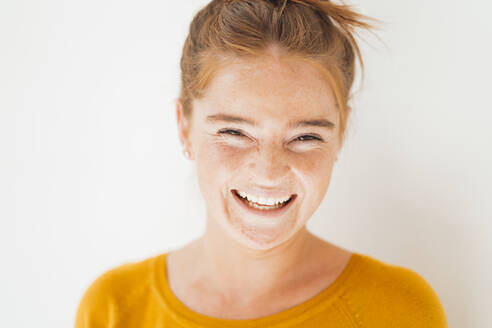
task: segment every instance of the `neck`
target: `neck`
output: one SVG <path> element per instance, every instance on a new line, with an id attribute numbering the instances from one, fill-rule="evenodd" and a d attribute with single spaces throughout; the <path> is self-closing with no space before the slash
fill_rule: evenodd
<path id="1" fill-rule="evenodd" d="M 315 243 L 318 239 L 304 227 L 289 240 L 271 249 L 265 250 L 255 250 L 247 248 L 228 237 L 227 233 L 221 230 L 215 223 L 207 222 L 207 231 L 196 243 L 197 251 L 197 265 L 200 278 L 207 282 L 208 287 L 221 294 L 226 300 L 240 300 L 245 303 L 264 298 L 293 286 L 307 276 L 310 268 L 308 261 L 312 261 Z"/>

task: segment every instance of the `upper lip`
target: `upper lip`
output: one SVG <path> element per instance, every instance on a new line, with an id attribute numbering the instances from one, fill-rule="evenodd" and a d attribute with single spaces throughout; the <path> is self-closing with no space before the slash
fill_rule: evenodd
<path id="1" fill-rule="evenodd" d="M 254 196 L 262 198 L 278 198 L 289 197 L 296 194 L 294 194 L 289 192 L 277 190 L 269 190 L 253 187 L 250 187 L 246 188 L 241 188 L 233 189 L 231 190 L 236 191 L 238 190 L 244 193 Z"/>

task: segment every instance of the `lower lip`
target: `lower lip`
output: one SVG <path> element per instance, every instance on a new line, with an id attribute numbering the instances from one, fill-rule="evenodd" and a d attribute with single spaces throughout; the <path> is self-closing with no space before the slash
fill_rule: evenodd
<path id="1" fill-rule="evenodd" d="M 251 207 L 244 202 L 236 193 L 235 191 L 231 190 L 231 192 L 233 196 L 242 208 L 248 211 L 249 213 L 254 214 L 258 216 L 262 216 L 268 218 L 273 218 L 278 217 L 282 215 L 291 207 L 295 200 L 297 196 L 298 195 L 293 195 L 291 201 L 290 199 L 289 203 L 282 207 L 276 209 L 272 209 L 262 210 Z"/>

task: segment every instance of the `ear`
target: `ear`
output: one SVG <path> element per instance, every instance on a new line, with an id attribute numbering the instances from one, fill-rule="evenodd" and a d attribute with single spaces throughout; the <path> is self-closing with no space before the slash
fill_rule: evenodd
<path id="1" fill-rule="evenodd" d="M 183 103 L 180 97 L 176 102 L 176 115 L 179 139 L 183 150 L 188 150 L 191 154 L 191 144 L 189 136 L 190 126 L 191 128 L 191 122 L 185 117 Z"/>

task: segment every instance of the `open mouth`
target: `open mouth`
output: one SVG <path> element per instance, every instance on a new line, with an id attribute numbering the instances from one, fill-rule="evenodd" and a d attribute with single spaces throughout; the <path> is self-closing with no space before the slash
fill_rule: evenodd
<path id="1" fill-rule="evenodd" d="M 270 204 L 264 204 L 257 202 L 252 201 L 238 194 L 237 190 L 231 190 L 231 191 L 235 199 L 242 204 L 243 207 L 256 214 L 266 215 L 279 214 L 283 213 L 293 203 L 296 198 L 296 194 L 291 195 L 286 201 L 280 202 L 280 201 L 273 204 L 270 201 Z"/>

